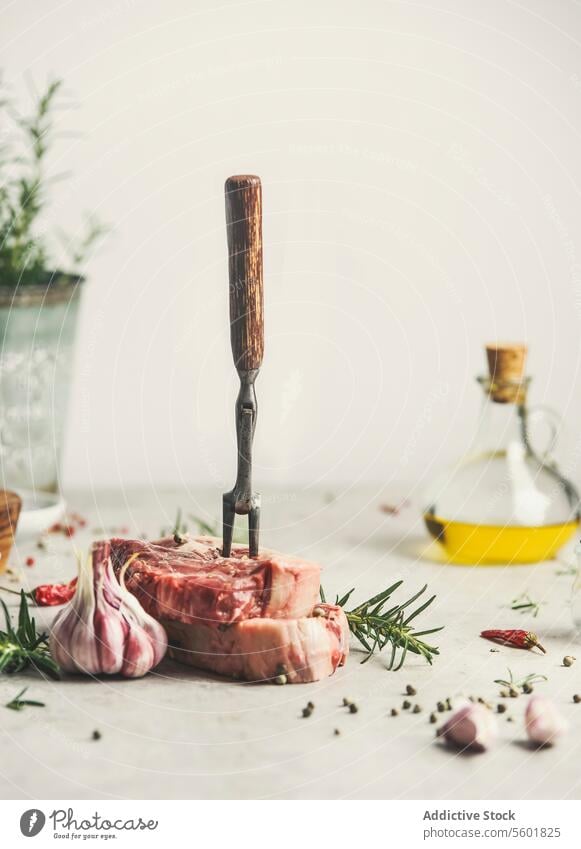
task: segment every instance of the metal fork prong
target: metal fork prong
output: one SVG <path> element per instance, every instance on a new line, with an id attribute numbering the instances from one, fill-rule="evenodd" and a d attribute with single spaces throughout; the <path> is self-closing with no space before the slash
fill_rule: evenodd
<path id="1" fill-rule="evenodd" d="M 260 515 L 260 506 L 254 506 L 249 513 L 249 557 L 254 558 L 258 557 L 259 545 Z"/>
<path id="2" fill-rule="evenodd" d="M 232 544 L 235 518 L 235 508 L 229 495 L 225 495 L 223 498 L 223 544 L 222 557 L 230 557 Z"/>

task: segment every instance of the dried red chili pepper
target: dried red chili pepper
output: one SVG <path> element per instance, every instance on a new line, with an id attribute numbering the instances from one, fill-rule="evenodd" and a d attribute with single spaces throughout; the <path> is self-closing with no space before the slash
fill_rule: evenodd
<path id="1" fill-rule="evenodd" d="M 68 583 L 64 584 L 50 584 L 40 585 L 24 594 L 38 606 L 53 606 L 62 605 L 71 600 L 75 593 L 78 578 L 76 577 Z M 6 592 L 20 596 L 20 592 L 4 586 L 0 586 L 0 591 Z"/>
<path id="2" fill-rule="evenodd" d="M 54 606 L 64 604 L 71 600 L 75 593 L 77 582 L 76 577 L 68 583 L 64 584 L 50 584 L 40 585 L 31 591 L 30 595 L 34 602 L 39 606 Z"/>
<path id="3" fill-rule="evenodd" d="M 498 643 L 515 647 L 529 649 L 536 647 L 546 654 L 546 651 L 539 642 L 535 633 L 519 629 L 501 630 L 493 629 L 487 630 L 481 632 L 480 636 Z"/>

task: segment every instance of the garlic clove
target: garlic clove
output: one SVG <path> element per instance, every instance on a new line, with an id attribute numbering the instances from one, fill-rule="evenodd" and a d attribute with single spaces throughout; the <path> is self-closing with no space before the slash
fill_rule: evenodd
<path id="1" fill-rule="evenodd" d="M 525 711 L 525 724 L 527 735 L 532 742 L 540 746 L 547 746 L 551 745 L 568 730 L 568 723 L 560 714 L 552 701 L 540 695 L 535 695 L 530 698 Z"/>
<path id="2" fill-rule="evenodd" d="M 442 736 L 447 742 L 460 749 L 478 752 L 482 752 L 489 748 L 495 742 L 497 735 L 497 723 L 494 715 L 489 709 L 478 703 L 468 703 L 456 710 L 438 732 L 438 736 Z"/>
<path id="3" fill-rule="evenodd" d="M 121 673 L 126 677 L 141 677 L 154 666 L 155 655 L 151 640 L 143 629 L 134 625 L 130 630 L 124 649 L 123 662 Z"/>

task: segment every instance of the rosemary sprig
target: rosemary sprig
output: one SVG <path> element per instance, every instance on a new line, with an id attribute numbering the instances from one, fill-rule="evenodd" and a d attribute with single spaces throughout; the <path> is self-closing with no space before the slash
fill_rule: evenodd
<path id="1" fill-rule="evenodd" d="M 404 664 L 408 651 L 422 656 L 431 664 L 434 656 L 439 654 L 438 648 L 423 641 L 419 638 L 440 631 L 441 627 L 418 631 L 410 623 L 434 601 L 435 594 L 410 613 L 408 610 L 415 601 L 420 598 L 427 589 L 426 585 L 403 603 L 387 606 L 392 594 L 400 587 L 403 581 L 401 580 L 349 611 L 345 611 L 351 632 L 365 648 L 367 654 L 362 663 L 366 662 L 376 651 L 382 651 L 389 643 L 391 650 L 387 668 L 399 670 Z M 344 608 L 355 589 L 352 589 L 341 598 L 337 597 L 335 603 Z M 320 590 L 321 601 L 325 603 L 325 595 L 322 586 Z"/>
<path id="2" fill-rule="evenodd" d="M 543 602 L 536 602 L 531 599 L 529 593 L 523 593 L 511 601 L 510 609 L 516 611 L 523 613 L 530 612 L 535 619 L 540 612 L 540 608 Z"/>
<path id="3" fill-rule="evenodd" d="M 0 673 L 12 674 L 20 672 L 30 667 L 47 674 L 50 678 L 58 679 L 59 675 L 58 669 L 49 652 L 47 633 L 37 633 L 35 621 L 30 615 L 26 593 L 21 591 L 21 596 L 17 627 L 13 626 L 9 612 L 4 601 L 0 598 L 0 604 L 3 610 L 5 618 L 5 631 L 0 630 Z"/>
<path id="4" fill-rule="evenodd" d="M 199 534 L 203 535 L 207 535 L 215 537 L 220 537 L 222 533 L 221 523 L 217 520 L 213 523 L 209 523 L 193 514 L 189 514 L 189 518 L 193 521 Z M 243 545 L 248 544 L 248 532 L 243 528 L 240 529 L 234 528 L 233 539 L 234 543 Z"/>
<path id="5" fill-rule="evenodd" d="M 203 519 L 192 514 L 189 514 L 190 519 L 193 521 L 199 534 L 213 536 L 219 536 L 220 533 L 219 522 L 208 523 Z"/>
<path id="6" fill-rule="evenodd" d="M 509 675 L 508 679 L 494 679 L 494 683 L 498 684 L 509 689 L 521 690 L 525 690 L 535 683 L 548 680 L 547 676 L 540 674 L 532 673 L 519 680 L 516 680 L 510 668 L 507 668 Z"/>
<path id="7" fill-rule="evenodd" d="M 183 534 L 187 533 L 187 526 L 182 521 L 182 512 L 180 507 L 178 507 L 176 517 L 172 534 L 174 541 L 177 545 L 181 545 L 185 541 L 182 535 Z"/>
<path id="8" fill-rule="evenodd" d="M 22 699 L 22 697 L 29 688 L 25 687 L 9 702 L 5 706 L 6 708 L 17 711 L 21 711 L 26 706 L 32 706 L 45 707 L 45 703 L 39 701 L 27 699 Z"/>

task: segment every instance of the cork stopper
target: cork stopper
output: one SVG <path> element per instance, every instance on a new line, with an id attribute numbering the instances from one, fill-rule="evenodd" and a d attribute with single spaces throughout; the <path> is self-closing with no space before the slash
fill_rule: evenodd
<path id="1" fill-rule="evenodd" d="M 524 379 L 524 372 L 527 353 L 527 347 L 523 344 L 488 344 L 486 348 L 490 379 L 490 395 L 493 400 L 502 403 L 510 403 L 523 402 L 526 385 Z"/>

